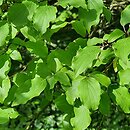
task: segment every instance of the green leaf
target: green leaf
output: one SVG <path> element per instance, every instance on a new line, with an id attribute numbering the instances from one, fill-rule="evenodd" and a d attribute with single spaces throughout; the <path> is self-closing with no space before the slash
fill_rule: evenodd
<path id="1" fill-rule="evenodd" d="M 0 0 L 0 4 L 1 6 L 4 0 Z"/>
<path id="2" fill-rule="evenodd" d="M 73 6 L 76 7 L 80 7 L 87 8 L 86 1 L 84 0 L 79 0 L 81 1 L 77 0 L 58 0 L 58 5 L 60 5 L 65 8 L 68 4 Z"/>
<path id="3" fill-rule="evenodd" d="M 9 120 L 9 118 L 15 118 L 19 115 L 18 114 L 16 111 L 15 112 L 13 108 L 1 109 L 0 107 L 0 124 L 3 124 L 8 122 Z"/>
<path id="4" fill-rule="evenodd" d="M 126 65 L 128 61 L 128 56 L 130 53 L 130 38 L 128 38 L 130 37 L 119 40 L 113 45 L 116 56 L 122 60 Z"/>
<path id="5" fill-rule="evenodd" d="M 90 113 L 88 109 L 84 106 L 80 106 L 79 108 L 74 107 L 75 118 L 74 116 L 71 120 L 71 123 L 74 128 L 74 130 L 84 130 L 90 125 L 91 121 Z"/>
<path id="6" fill-rule="evenodd" d="M 125 70 L 129 68 L 130 68 L 130 61 L 126 62 L 128 63 L 126 65 L 122 60 L 118 59 L 120 60 L 117 59 L 115 62 L 115 67 L 117 71 L 118 68 L 118 70 L 122 69 L 119 67 L 123 67 L 121 68 Z"/>
<path id="7" fill-rule="evenodd" d="M 129 84 L 130 82 L 130 76 L 129 78 L 130 74 L 130 69 L 125 69 L 127 70 L 123 70 L 119 71 L 118 75 L 119 74 L 120 81 L 120 85 L 122 85 Z"/>
<path id="8" fill-rule="evenodd" d="M 115 56 L 112 49 L 110 48 L 109 48 L 105 50 L 101 50 L 101 52 L 97 60 L 95 65 L 93 66 L 100 66 L 102 64 L 106 64 L 107 63 Z"/>
<path id="9" fill-rule="evenodd" d="M 109 41 L 107 42 L 112 42 L 118 39 L 125 34 L 124 33 L 124 32 L 119 29 L 115 29 L 112 33 L 110 33 L 107 40 Z"/>
<path id="10" fill-rule="evenodd" d="M 112 14 L 110 10 L 108 9 L 106 9 L 108 8 L 104 6 L 103 9 L 103 13 L 107 21 L 110 22 L 112 17 Z"/>
<path id="11" fill-rule="evenodd" d="M 83 21 L 84 24 L 86 29 L 87 29 L 88 33 L 90 33 L 91 26 L 96 25 L 99 23 L 99 19 L 101 12 L 102 14 L 103 8 L 103 1 L 102 0 L 98 0 L 98 3 L 97 0 L 92 0 L 94 1 L 91 0 L 86 1 L 88 2 L 88 9 L 86 8 L 87 9 L 79 8 L 79 17 L 81 21 Z"/>
<path id="12" fill-rule="evenodd" d="M 35 30 L 32 26 L 25 26 L 19 30 L 21 31 L 21 32 L 24 36 L 25 37 L 31 41 L 32 42 L 36 42 L 39 37 L 39 32 Z"/>
<path id="13" fill-rule="evenodd" d="M 45 43 L 46 42 L 41 41 L 33 42 L 28 41 L 30 42 L 28 42 L 24 45 L 33 53 L 42 58 L 46 57 L 48 53 L 48 49 Z"/>
<path id="14" fill-rule="evenodd" d="M 9 90 L 11 86 L 10 81 L 8 77 L 6 77 L 2 82 L 0 85 L 0 103 L 3 103 L 5 99 L 8 95 Z"/>
<path id="15" fill-rule="evenodd" d="M 77 76 L 83 72 L 87 69 L 91 67 L 93 62 L 97 57 L 100 51 L 100 48 L 95 46 L 86 46 L 85 48 L 81 49 L 77 52 L 77 55 L 73 58 L 72 63 L 72 67 L 76 74 L 76 76 Z"/>
<path id="16" fill-rule="evenodd" d="M 12 85 L 8 93 L 8 95 L 6 99 L 4 100 L 4 104 L 7 105 L 11 104 L 11 103 L 15 98 L 15 93 L 17 89 L 17 86 L 16 85 Z"/>
<path id="17" fill-rule="evenodd" d="M 10 69 L 10 64 L 11 66 L 9 56 L 7 55 L 0 55 L 0 63 L 1 61 L 0 66 L 0 82 L 1 84 L 1 80 L 5 79 Z"/>
<path id="18" fill-rule="evenodd" d="M 16 50 L 13 50 L 10 55 L 10 57 L 14 60 L 22 61 L 22 58 L 20 52 Z"/>
<path id="19" fill-rule="evenodd" d="M 25 26 L 28 22 L 28 17 L 29 13 L 27 8 L 24 4 L 18 3 L 13 5 L 12 5 L 9 10 L 8 13 L 8 17 L 9 21 L 15 25 L 16 27 L 20 28 Z"/>
<path id="20" fill-rule="evenodd" d="M 55 84 L 57 83 L 57 81 L 54 76 L 49 76 L 51 77 L 47 77 L 47 80 L 50 86 L 50 89 L 53 89 Z"/>
<path id="21" fill-rule="evenodd" d="M 4 45 L 7 37 L 9 33 L 9 26 L 6 22 L 5 24 L 0 23 L 0 47 Z"/>
<path id="22" fill-rule="evenodd" d="M 35 12 L 37 7 L 38 7 L 34 2 L 30 1 L 23 1 L 22 3 L 25 5 L 28 10 L 29 14 L 28 16 L 28 20 L 32 21 L 32 20 L 34 13 Z"/>
<path id="23" fill-rule="evenodd" d="M 103 39 L 95 37 L 91 38 L 93 39 L 88 39 L 87 44 L 88 46 L 92 46 L 97 44 L 100 43 L 100 44 L 103 43 Z"/>
<path id="24" fill-rule="evenodd" d="M 64 112 L 66 113 L 70 113 L 71 114 L 73 110 L 73 107 L 69 104 L 68 103 L 66 100 L 66 99 L 65 95 L 63 95 L 59 96 L 59 97 L 55 99 L 55 103 L 58 108 L 59 109 Z"/>
<path id="25" fill-rule="evenodd" d="M 18 32 L 18 31 L 11 23 L 11 38 L 14 39 Z"/>
<path id="26" fill-rule="evenodd" d="M 86 36 L 86 28 L 84 26 L 83 21 L 76 21 L 73 23 L 72 24 L 73 27 L 77 33 L 84 37 Z"/>
<path id="27" fill-rule="evenodd" d="M 53 34 L 57 32 L 62 28 L 66 26 L 68 22 L 65 22 L 61 23 L 63 22 L 59 22 L 57 23 L 52 25 L 51 29 L 48 29 L 47 31 L 43 36 L 45 40 L 50 41 L 51 41 L 51 38 Z"/>
<path id="28" fill-rule="evenodd" d="M 127 88 L 125 87 L 121 87 L 115 90 L 113 90 L 113 94 L 115 95 L 117 104 L 120 106 L 125 113 L 130 113 L 130 95 Z"/>
<path id="29" fill-rule="evenodd" d="M 48 59 L 48 65 L 51 70 L 55 71 L 56 67 L 55 63 L 54 58 L 58 58 L 60 61 L 60 62 L 69 66 L 71 65 L 72 59 L 76 54 L 76 53 L 79 48 L 79 47 L 83 47 L 81 48 L 85 47 L 87 42 L 86 39 L 79 38 L 77 39 L 73 42 L 69 44 L 65 50 L 59 49 L 57 49 L 51 52 L 49 55 L 47 61 Z"/>
<path id="30" fill-rule="evenodd" d="M 74 105 L 74 103 L 75 99 L 79 97 L 78 85 L 79 87 L 81 80 L 85 77 L 80 76 L 76 78 L 77 79 L 72 80 L 72 86 L 67 89 L 66 94 L 66 100 L 67 100 L 69 104 Z"/>
<path id="31" fill-rule="evenodd" d="M 58 58 L 54 58 L 56 65 L 56 72 L 60 71 L 63 67 L 62 63 L 60 62 Z"/>
<path id="32" fill-rule="evenodd" d="M 50 68 L 48 68 L 48 65 L 40 59 L 37 63 L 36 68 L 33 70 L 31 71 L 33 71 L 38 75 L 44 79 L 48 76 L 52 75 L 51 74 Z M 34 63 L 35 63 L 35 62 L 34 61 Z"/>
<path id="33" fill-rule="evenodd" d="M 65 114 L 63 118 L 63 124 L 62 122 L 63 126 L 63 130 L 72 130 L 73 129 L 70 123 L 70 121 L 71 115 L 69 114 Z"/>
<path id="34" fill-rule="evenodd" d="M 99 108 L 100 112 L 104 115 L 106 115 L 110 114 L 110 108 L 111 102 L 109 97 L 107 93 L 105 91 L 101 96 L 101 98 Z"/>
<path id="35" fill-rule="evenodd" d="M 26 102 L 34 97 L 39 96 L 41 92 L 45 89 L 46 85 L 46 81 L 47 80 L 43 79 L 37 75 L 35 77 L 29 81 L 28 79 L 24 85 L 27 85 L 23 87 L 28 87 L 29 85 L 29 89 L 28 91 L 26 90 L 27 91 L 23 90 L 26 92 L 19 92 L 22 90 L 19 90 L 24 88 L 20 88 L 16 93 L 15 96 L 15 100 L 13 102 L 12 106 L 15 106 L 21 104 L 25 104 Z M 22 85 L 20 86 L 18 87 L 20 87 L 24 86 Z"/>
<path id="36" fill-rule="evenodd" d="M 98 73 L 93 73 L 91 76 L 96 79 L 96 80 L 104 86 L 108 87 L 111 83 L 110 78 L 105 75 L 101 73 L 100 73 L 96 72 Z"/>
<path id="37" fill-rule="evenodd" d="M 98 18 L 97 17 L 97 13 L 96 10 L 93 9 L 89 10 L 81 8 L 79 8 L 79 17 L 81 22 L 82 20 L 85 27 L 89 34 L 90 32 L 91 26 L 95 25 L 99 22 L 95 20 Z"/>
<path id="38" fill-rule="evenodd" d="M 86 78 L 82 80 L 81 81 L 78 87 L 79 93 L 80 98 L 84 105 L 87 106 L 88 109 L 96 110 L 98 108 L 100 99 L 101 91 L 100 85 L 97 80 L 91 77 L 87 77 L 89 78 Z"/>
<path id="39" fill-rule="evenodd" d="M 57 9 L 55 7 L 51 6 L 41 6 L 39 7 L 38 7 L 34 15 L 33 20 L 34 27 L 39 31 L 42 33 L 40 34 L 44 34 L 49 26 L 49 23 L 54 20 L 55 20 L 56 16 Z"/>
<path id="40" fill-rule="evenodd" d="M 55 79 L 61 83 L 62 84 L 66 86 L 70 86 L 70 82 L 69 77 L 66 75 L 67 74 L 61 71 L 58 72 L 54 75 Z"/>
<path id="41" fill-rule="evenodd" d="M 102 12 L 103 10 L 103 0 L 97 0 L 99 1 L 95 0 L 88 0 L 88 9 L 92 9 L 96 10 L 97 14 L 98 17 Z"/>
<path id="42" fill-rule="evenodd" d="M 129 18 L 130 12 L 130 5 L 128 5 L 121 13 L 121 17 L 120 22 L 122 26 L 126 25 L 126 24 L 130 23 L 130 16 Z"/>

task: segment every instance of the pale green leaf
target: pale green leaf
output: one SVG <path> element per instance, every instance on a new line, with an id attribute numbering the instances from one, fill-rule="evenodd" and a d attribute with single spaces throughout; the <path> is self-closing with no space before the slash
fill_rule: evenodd
<path id="1" fill-rule="evenodd" d="M 19 30 L 21 31 L 21 32 L 24 36 L 25 37 L 31 41 L 33 42 L 37 42 L 35 41 L 39 38 L 39 34 L 38 31 L 36 31 L 33 27 L 29 26 L 25 26 Z"/>
<path id="2" fill-rule="evenodd" d="M 129 68 L 130 68 L 130 61 L 126 62 L 128 63 L 126 64 L 121 60 L 119 59 L 118 61 L 120 66 L 125 70 Z M 118 63 L 117 62 L 117 64 L 118 64 Z M 117 65 L 116 64 L 116 66 L 117 66 Z"/>
<path id="3" fill-rule="evenodd" d="M 88 39 L 87 44 L 88 46 L 92 46 L 98 44 L 99 42 L 99 44 L 103 43 L 103 39 L 95 37 L 91 38 L 93 39 Z"/>
<path id="4" fill-rule="evenodd" d="M 113 50 L 110 48 L 109 48 L 105 50 L 101 50 L 101 52 L 99 56 L 95 65 L 96 66 L 100 66 L 101 64 L 105 64 L 109 62 L 114 56 Z"/>
<path id="5" fill-rule="evenodd" d="M 76 7 L 80 7 L 87 8 L 86 1 L 84 0 L 79 0 L 81 1 L 77 0 L 58 0 L 58 5 L 60 5 L 65 8 L 68 4 L 73 6 Z"/>
<path id="6" fill-rule="evenodd" d="M 98 17 L 102 12 L 103 10 L 103 0 L 97 0 L 99 1 L 95 0 L 88 0 L 88 7 L 89 9 L 93 9 L 96 10 L 97 14 Z"/>
<path id="7" fill-rule="evenodd" d="M 36 75 L 33 80 L 32 78 L 30 81 L 28 79 L 24 85 L 27 85 L 29 86 L 29 90 L 27 92 L 27 90 L 24 92 L 17 91 L 15 95 L 15 100 L 13 102 L 12 106 L 15 106 L 21 104 L 25 104 L 26 102 L 34 97 L 39 96 L 41 92 L 45 89 L 46 85 L 46 80 L 41 78 L 42 77 L 40 77 Z M 24 86 L 26 87 L 28 86 Z"/>
<path id="8" fill-rule="evenodd" d="M 130 69 L 125 69 L 127 70 L 123 70 L 119 71 L 118 75 L 119 74 L 120 81 L 120 85 L 122 85 L 129 84 L 130 82 Z"/>
<path id="9" fill-rule="evenodd" d="M 75 99 L 79 97 L 78 86 L 79 86 L 81 81 L 84 77 L 80 76 L 76 78 L 77 79 L 72 80 L 72 86 L 67 89 L 66 94 L 66 100 L 67 100 L 69 104 L 74 105 L 74 103 Z"/>
<path id="10" fill-rule="evenodd" d="M 124 32 L 119 29 L 115 29 L 111 34 L 110 32 L 108 39 L 107 38 L 108 42 L 112 42 L 116 40 L 125 34 L 124 33 Z"/>
<path id="11" fill-rule="evenodd" d="M 0 4 L 1 6 L 4 0 L 0 0 Z"/>
<path id="12" fill-rule="evenodd" d="M 84 130 L 90 125 L 91 121 L 90 113 L 88 109 L 86 109 L 88 108 L 84 106 L 80 106 L 79 108 L 74 107 L 75 118 L 74 116 L 71 120 L 72 127 L 73 126 L 74 127 L 73 130 Z"/>
<path id="13" fill-rule="evenodd" d="M 39 7 L 38 7 L 34 15 L 33 20 L 34 27 L 43 34 L 44 34 L 49 26 L 49 23 L 54 20 L 55 20 L 56 16 L 57 9 L 55 7 L 51 6 L 41 6 Z"/>
<path id="14" fill-rule="evenodd" d="M 130 93 L 129 93 L 127 88 L 125 87 L 120 87 L 120 88 L 113 90 L 113 94 L 115 95 L 116 99 L 117 105 L 119 105 L 125 113 L 130 113 Z"/>
<path id="15" fill-rule="evenodd" d="M 0 22 L 0 46 L 3 46 L 5 43 L 7 37 L 9 33 L 9 26 L 6 22 L 6 24 L 1 24 Z"/>
<path id="16" fill-rule="evenodd" d="M 20 52 L 16 50 L 13 50 L 11 54 L 10 53 L 10 57 L 14 60 L 22 61 L 22 58 Z"/>
<path id="17" fill-rule="evenodd" d="M 56 72 L 58 72 L 62 67 L 63 69 L 63 66 L 61 62 L 60 62 L 58 58 L 54 58 L 56 65 Z"/>
<path id="18" fill-rule="evenodd" d="M 29 1 L 23 1 L 22 3 L 25 5 L 28 10 L 29 13 L 28 18 L 31 22 L 33 17 L 35 10 L 36 12 L 36 8 L 39 6 L 34 3 L 35 2 Z"/>
<path id="19" fill-rule="evenodd" d="M 48 75 L 47 80 L 50 86 L 50 89 L 53 89 L 55 84 L 57 83 L 57 81 L 54 76 L 49 76 Z"/>
<path id="20" fill-rule="evenodd" d="M 91 77 L 88 77 L 82 80 L 81 81 L 78 87 L 79 93 L 80 98 L 84 105 L 87 106 L 88 109 L 96 110 L 98 108 L 100 99 L 101 91 L 100 85 L 97 80 Z"/>
<path id="21" fill-rule="evenodd" d="M 17 36 L 18 31 L 11 23 L 11 37 L 12 39 L 15 38 L 16 34 Z"/>
<path id="22" fill-rule="evenodd" d="M 3 79 L 2 83 L 0 85 L 0 103 L 3 103 L 5 99 L 8 95 L 9 90 L 11 86 L 10 81 L 8 77 L 4 78 L 6 79 Z"/>
<path id="23" fill-rule="evenodd" d="M 17 112 L 12 108 L 6 108 L 8 109 L 4 109 L 3 108 L 4 112 L 8 113 L 9 117 L 9 118 L 14 119 L 18 117 L 18 112 Z"/>
<path id="24" fill-rule="evenodd" d="M 72 63 L 72 67 L 76 74 L 76 76 L 77 76 L 83 72 L 87 69 L 91 67 L 93 62 L 97 57 L 100 51 L 100 48 L 95 46 L 86 46 L 85 48 L 81 49 L 77 52 L 77 55 L 73 58 Z"/>
<path id="25" fill-rule="evenodd" d="M 66 86 L 70 86 L 70 82 L 69 78 L 66 73 L 65 73 L 61 71 L 58 72 L 54 75 L 55 79 L 61 83 L 62 84 Z"/>
<path id="26" fill-rule="evenodd" d="M 1 84 L 1 80 L 5 79 L 10 69 L 10 60 L 8 55 L 1 55 L 0 58 L 0 82 Z"/>
<path id="27" fill-rule="evenodd" d="M 18 114 L 16 111 L 15 112 L 13 108 L 1 109 L 0 107 L 0 124 L 3 124 L 8 122 L 9 120 L 9 118 L 15 118 L 19 115 Z"/>
<path id="28" fill-rule="evenodd" d="M 126 24 L 130 23 L 130 16 L 129 18 L 130 14 L 130 5 L 128 5 L 121 13 L 121 17 L 120 22 L 122 26 L 126 25 Z"/>
<path id="29" fill-rule="evenodd" d="M 94 72 L 91 76 L 93 77 L 100 83 L 104 86 L 108 87 L 111 83 L 110 78 L 105 75 L 101 73 L 95 73 L 94 75 Z"/>
<path id="30" fill-rule="evenodd" d="M 116 56 L 122 60 L 126 65 L 128 61 L 128 56 L 130 53 L 130 38 L 125 38 L 120 40 L 119 40 L 113 45 L 115 52 Z"/>

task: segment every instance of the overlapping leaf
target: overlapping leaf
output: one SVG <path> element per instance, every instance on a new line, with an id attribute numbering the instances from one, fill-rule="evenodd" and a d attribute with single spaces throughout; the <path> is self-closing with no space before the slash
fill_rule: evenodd
<path id="1" fill-rule="evenodd" d="M 113 45 L 115 52 L 116 56 L 120 58 L 126 65 L 128 61 L 128 56 L 130 53 L 130 38 L 125 38 L 120 40 L 119 40 Z"/>
<path id="2" fill-rule="evenodd" d="M 126 25 L 126 24 L 130 23 L 130 16 L 129 18 L 130 12 L 130 5 L 128 5 L 121 13 L 121 17 L 120 22 L 122 26 Z"/>
<path id="3" fill-rule="evenodd" d="M 7 37 L 9 33 L 9 25 L 7 23 L 3 24 L 5 23 L 0 23 L 0 47 L 4 45 Z"/>
<path id="4" fill-rule="evenodd" d="M 8 95 L 9 89 L 11 88 L 11 84 L 9 78 L 10 77 L 6 77 L 6 78 L 2 80 L 2 83 L 0 83 L 0 103 L 3 103 L 5 99 Z"/>
<path id="5" fill-rule="evenodd" d="M 74 128 L 72 129 L 77 130 L 84 130 L 85 129 L 90 125 L 91 121 L 90 113 L 88 109 L 84 106 L 80 106 L 79 108 L 74 107 L 75 118 L 74 116 L 71 120 L 71 123 Z"/>
<path id="6" fill-rule="evenodd" d="M 13 108 L 1 109 L 0 107 L 0 124 L 3 124 L 8 122 L 10 117 L 12 119 L 17 117 L 18 115 L 19 114 L 15 111 L 14 110 Z"/>
<path id="7" fill-rule="evenodd" d="M 12 106 L 15 106 L 21 104 L 25 104 L 26 102 L 34 97 L 39 96 L 41 92 L 45 89 L 46 85 L 46 80 L 41 78 L 42 77 L 40 77 L 36 75 L 33 79 L 28 79 L 24 81 L 25 83 L 20 86 L 17 87 L 19 87 L 15 94 L 15 100 L 13 102 Z M 24 90 L 22 90 L 23 88 L 24 86 Z"/>
<path id="8" fill-rule="evenodd" d="M 84 105 L 87 106 L 88 109 L 96 110 L 98 108 L 100 99 L 101 91 L 100 85 L 97 80 L 91 77 L 87 77 L 89 78 L 86 78 L 82 80 L 81 81 L 78 87 L 79 95 L 80 98 Z"/>
<path id="9" fill-rule="evenodd" d="M 34 27 L 39 31 L 42 33 L 40 34 L 44 34 L 49 26 L 49 23 L 54 20 L 55 20 L 56 16 L 57 9 L 55 7 L 51 6 L 41 6 L 39 7 L 38 7 L 34 15 L 33 20 Z"/>
<path id="10" fill-rule="evenodd" d="M 83 72 L 87 69 L 91 67 L 93 62 L 97 57 L 100 51 L 100 48 L 95 46 L 88 46 L 84 48 L 79 50 L 77 53 L 77 54 L 73 59 L 72 63 L 72 67 L 75 72 L 76 76 L 77 76 Z"/>
<path id="11" fill-rule="evenodd" d="M 125 87 L 119 87 L 119 88 L 113 91 L 114 96 L 115 94 L 117 104 L 120 106 L 125 113 L 130 113 L 130 93 L 129 93 L 127 88 Z"/>

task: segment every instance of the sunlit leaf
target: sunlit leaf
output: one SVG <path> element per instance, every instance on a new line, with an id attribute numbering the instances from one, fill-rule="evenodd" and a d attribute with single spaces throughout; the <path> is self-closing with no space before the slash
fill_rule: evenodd
<path id="1" fill-rule="evenodd" d="M 125 87 L 121 87 L 113 91 L 114 96 L 115 94 L 117 105 L 119 105 L 125 113 L 130 113 L 130 93 L 129 93 L 127 88 Z"/>
<path id="2" fill-rule="evenodd" d="M 40 6 L 40 8 L 39 6 L 35 12 L 33 20 L 34 27 L 43 34 L 44 34 L 49 26 L 49 23 L 54 20 L 55 20 L 56 16 L 57 9 L 55 7 L 51 6 Z"/>
<path id="3" fill-rule="evenodd" d="M 130 16 L 129 18 L 130 12 L 130 5 L 128 5 L 121 13 L 121 17 L 120 22 L 122 26 L 126 25 L 126 24 L 130 23 Z"/>
<path id="4" fill-rule="evenodd" d="M 79 50 L 77 53 L 77 54 L 73 59 L 72 63 L 72 67 L 76 74 L 76 76 L 77 76 L 83 72 L 87 69 L 91 67 L 93 62 L 93 59 L 94 61 L 97 57 L 100 51 L 100 48 L 95 46 L 88 46 L 84 48 Z"/>
<path id="5" fill-rule="evenodd" d="M 84 106 L 80 106 L 79 108 L 74 107 L 75 118 L 74 116 L 71 120 L 71 123 L 74 128 L 74 130 L 84 130 L 85 129 L 90 125 L 91 121 L 90 113 L 88 109 Z"/>
<path id="6" fill-rule="evenodd" d="M 9 25 L 7 23 L 3 24 L 0 23 L 0 46 L 3 46 L 5 43 L 7 37 L 9 33 Z"/>
<path id="7" fill-rule="evenodd" d="M 96 110 L 98 108 L 100 99 L 101 91 L 100 85 L 97 80 L 93 79 L 95 78 L 88 77 L 82 80 L 81 81 L 78 87 L 79 95 L 81 100 L 85 106 L 87 106 L 88 109 L 91 109 Z"/>

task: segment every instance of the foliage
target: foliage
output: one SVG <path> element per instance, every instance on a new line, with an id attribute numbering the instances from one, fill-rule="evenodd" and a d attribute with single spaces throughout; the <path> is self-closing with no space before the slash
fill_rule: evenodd
<path id="1" fill-rule="evenodd" d="M 34 130 L 32 129 L 40 130 L 47 129 L 51 130 L 56 129 L 72 130 L 99 129 L 130 129 L 128 115 L 130 112 L 130 95 L 129 91 L 130 85 L 130 47 L 129 26 L 130 20 L 129 16 L 130 12 L 130 8 L 129 1 L 121 2 L 104 0 L 60 0 L 56 1 L 52 0 L 0 0 L 0 84 L 0 129 L 10 130 L 15 128 L 17 130 Z"/>

